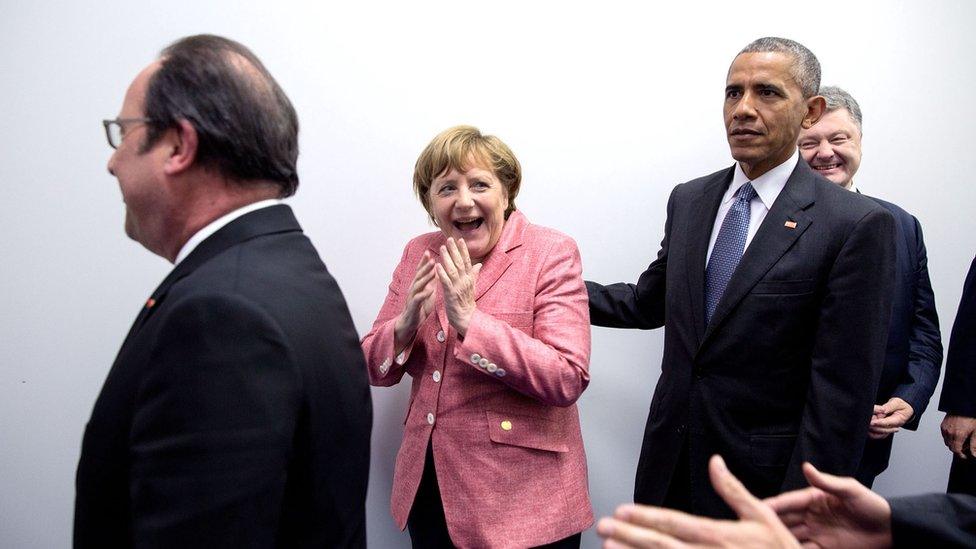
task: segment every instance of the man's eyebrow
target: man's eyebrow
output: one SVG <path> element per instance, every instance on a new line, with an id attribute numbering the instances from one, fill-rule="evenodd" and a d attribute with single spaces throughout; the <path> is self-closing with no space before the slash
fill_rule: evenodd
<path id="1" fill-rule="evenodd" d="M 741 85 L 732 84 L 734 85 L 730 85 L 726 86 L 725 90 L 726 92 L 733 91 L 740 91 L 743 89 Z"/>
<path id="2" fill-rule="evenodd" d="M 781 94 L 785 92 L 781 87 L 774 84 L 764 83 L 759 83 L 754 87 L 758 90 L 764 90 L 773 91 Z"/>

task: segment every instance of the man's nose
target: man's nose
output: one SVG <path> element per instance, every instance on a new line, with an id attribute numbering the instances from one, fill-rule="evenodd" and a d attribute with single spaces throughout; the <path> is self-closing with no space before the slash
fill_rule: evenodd
<path id="1" fill-rule="evenodd" d="M 830 158 L 834 156 L 834 152 L 833 147 L 827 140 L 823 140 L 818 143 L 816 151 L 816 158 L 825 159 Z"/>
<path id="2" fill-rule="evenodd" d="M 733 118 L 736 119 L 751 118 L 756 116 L 756 111 L 754 107 L 754 96 L 749 92 L 745 92 L 740 100 L 737 102 L 733 111 Z"/>
<path id="3" fill-rule="evenodd" d="M 115 163 L 115 159 L 118 151 L 113 149 L 113 153 L 110 157 L 107 163 L 107 170 L 111 175 L 115 176 L 114 167 Z"/>

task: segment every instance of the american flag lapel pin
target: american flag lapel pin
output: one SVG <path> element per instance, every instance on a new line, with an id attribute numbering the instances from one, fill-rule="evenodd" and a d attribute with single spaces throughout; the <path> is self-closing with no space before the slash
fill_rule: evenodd
<path id="1" fill-rule="evenodd" d="M 151 309 L 156 304 L 156 300 L 150 297 L 146 302 L 145 306 L 147 309 Z"/>
<path id="2" fill-rule="evenodd" d="M 784 223 L 785 228 L 794 229 L 797 227 L 797 223 L 795 221 L 789 220 Z"/>

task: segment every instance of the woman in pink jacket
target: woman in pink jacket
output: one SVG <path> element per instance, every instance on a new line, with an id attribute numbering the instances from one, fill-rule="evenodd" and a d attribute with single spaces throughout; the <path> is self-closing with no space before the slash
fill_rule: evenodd
<path id="1" fill-rule="evenodd" d="M 588 305 L 578 250 L 573 240 L 557 231 L 531 224 L 514 206 L 521 179 L 520 165 L 506 144 L 469 126 L 458 126 L 440 133 L 419 156 L 414 173 L 414 190 L 439 231 L 418 236 L 407 244 L 378 317 L 362 342 L 372 385 L 389 386 L 398 383 L 406 372 L 413 379 L 402 444 L 396 460 L 391 507 L 399 528 L 408 527 L 414 547 L 579 547 L 581 532 L 593 523 L 576 401 L 587 385 L 590 344 Z"/>

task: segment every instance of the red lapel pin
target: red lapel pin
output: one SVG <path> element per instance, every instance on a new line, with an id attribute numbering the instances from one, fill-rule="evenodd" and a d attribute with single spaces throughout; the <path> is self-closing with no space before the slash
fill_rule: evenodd
<path id="1" fill-rule="evenodd" d="M 145 307 L 148 309 L 150 309 L 156 304 L 156 300 L 150 297 L 151 298 L 147 299 Z"/>

